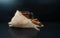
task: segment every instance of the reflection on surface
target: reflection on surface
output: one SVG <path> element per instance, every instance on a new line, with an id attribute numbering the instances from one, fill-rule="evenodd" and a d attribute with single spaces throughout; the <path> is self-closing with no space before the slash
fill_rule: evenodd
<path id="1" fill-rule="evenodd" d="M 34 29 L 27 29 L 15 28 L 9 28 L 9 31 L 12 37 L 15 38 L 32 38 L 36 37 L 36 36 L 39 31 L 38 31 Z"/>

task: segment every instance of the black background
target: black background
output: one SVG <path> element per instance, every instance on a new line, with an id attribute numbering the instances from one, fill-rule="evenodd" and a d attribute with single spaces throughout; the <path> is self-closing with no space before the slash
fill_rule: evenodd
<path id="1" fill-rule="evenodd" d="M 5 0 L 0 0 L 0 29 L 1 27 L 0 32 L 0 38 L 22 38 L 26 35 L 23 34 L 27 34 L 27 38 L 33 37 L 32 38 L 34 37 L 39 38 L 60 38 L 59 34 L 60 36 L 60 1 L 58 0 L 7 0 L 3 1 Z M 8 23 L 14 15 L 16 11 L 16 10 L 23 11 L 29 11 L 34 13 L 35 18 L 38 18 L 40 22 L 41 21 L 44 25 L 44 27 L 40 29 L 42 30 L 37 33 L 36 29 L 33 33 L 33 30 L 26 29 L 24 30 L 12 28 L 14 29 L 12 29 L 8 27 Z M 23 31 L 24 31 L 24 32 L 23 33 Z M 21 32 L 21 33 L 20 34 L 20 32 Z M 28 33 L 25 33 L 26 32 Z M 21 34 L 22 34 L 22 35 L 21 36 Z"/>
<path id="2" fill-rule="evenodd" d="M 1 17 L 0 22 L 6 22 L 10 21 L 11 17 L 13 16 L 16 11 L 16 10 L 25 11 L 29 11 L 34 13 L 35 17 L 37 17 L 37 18 L 41 20 L 39 21 L 60 21 L 60 2 L 56 0 L 12 0 L 9 2 L 8 0 L 6 3 L 6 0 L 4 4 L 4 2 L 0 2 L 0 19 Z"/>

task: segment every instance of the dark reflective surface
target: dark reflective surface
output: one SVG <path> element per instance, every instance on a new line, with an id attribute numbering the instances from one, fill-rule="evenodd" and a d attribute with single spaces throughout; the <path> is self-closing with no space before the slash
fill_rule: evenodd
<path id="1" fill-rule="evenodd" d="M 60 22 L 43 22 L 44 26 L 45 25 L 42 29 L 41 27 L 41 31 L 38 31 L 34 29 L 27 29 L 15 28 L 9 28 L 7 23 L 0 23 L 0 38 L 60 38 Z"/>
<path id="2" fill-rule="evenodd" d="M 13 28 L 9 28 L 9 31 L 13 38 L 33 38 L 37 35 L 38 31 L 33 29 L 25 29 Z"/>

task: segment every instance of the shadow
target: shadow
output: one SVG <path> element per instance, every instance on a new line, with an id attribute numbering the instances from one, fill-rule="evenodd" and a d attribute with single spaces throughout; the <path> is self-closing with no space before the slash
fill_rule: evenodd
<path id="1" fill-rule="evenodd" d="M 35 38 L 39 31 L 38 31 L 34 29 L 27 29 L 15 28 L 9 28 L 9 31 L 12 37 L 13 38 Z"/>

